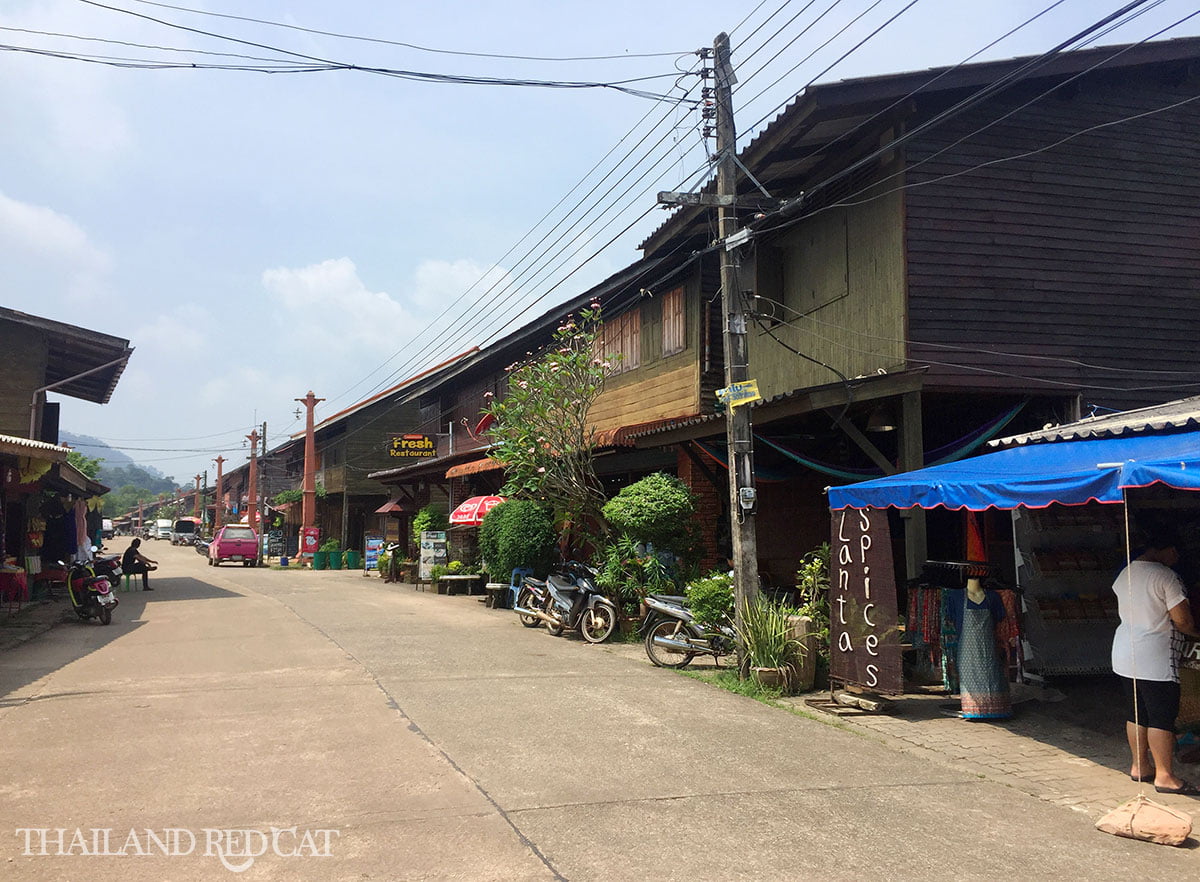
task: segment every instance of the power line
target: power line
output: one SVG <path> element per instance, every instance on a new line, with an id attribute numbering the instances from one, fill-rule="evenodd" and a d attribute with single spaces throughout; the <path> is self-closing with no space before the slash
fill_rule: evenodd
<path id="1" fill-rule="evenodd" d="M 437 49 L 406 42 L 333 32 L 274 21 L 196 9 L 147 0 L 133 0 L 141 4 L 195 14 L 259 24 L 317 35 L 411 49 L 431 53 L 457 56 L 512 60 L 555 62 L 572 62 L 667 57 L 689 54 L 685 52 L 628 53 L 593 56 L 576 56 L 560 57 L 530 56 Z"/>
<path id="2" fill-rule="evenodd" d="M 855 197 L 909 172 L 1059 90 L 1063 86 L 1075 81 L 1138 46 L 1167 32 L 1200 14 L 1199 9 L 1135 43 L 1120 47 L 1110 55 L 1061 82 L 1056 83 L 1033 98 L 918 161 L 907 165 L 905 172 L 888 175 L 861 188 L 844 199 L 775 225 L 761 228 L 759 232 L 769 232 L 787 228 L 804 219 L 833 208 L 864 204 L 895 192 L 965 174 L 980 168 L 1043 152 L 1090 131 L 1119 124 L 1129 120 L 1121 119 L 1094 126 L 1080 132 L 1073 133 L 1054 143 L 1023 154 L 984 162 L 973 168 L 952 173 L 922 182 L 909 182 L 858 202 L 852 201 Z M 844 176 L 843 172 L 838 172 L 806 191 L 805 196 Z M 888 150 L 929 126 L 922 124 L 889 144 Z M 1130 120 L 1172 109 L 1176 103 L 1166 107 L 1135 115 Z M 933 119 L 947 118 L 944 112 Z M 777 215 L 788 209 L 786 207 L 773 213 Z M 1195 99 L 1187 99 L 1177 104 L 1185 104 Z"/>
<path id="3" fill-rule="evenodd" d="M 628 84 L 673 76 L 668 74 L 606 82 L 539 80 L 436 73 L 343 63 L 258 42 L 220 34 L 184 25 L 92 0 L 78 0 L 84 4 L 152 22 L 167 27 L 211 38 L 253 47 L 297 58 L 309 63 L 322 65 L 331 70 L 350 70 L 417 81 L 466 85 L 493 85 L 564 89 L 586 89 L 605 88 L 652 100 L 669 100 L 667 96 L 630 88 Z M 182 65 L 171 63 L 157 67 L 200 67 L 197 65 Z"/>
<path id="4" fill-rule="evenodd" d="M 586 181 L 638 128 L 655 111 L 652 107 L 579 180 L 566 194 L 487 270 L 461 294 L 450 303 L 434 318 L 425 324 L 426 331 L 447 315 L 490 275 L 501 268 L 501 263 L 509 256 L 561 207 Z M 556 230 L 564 223 L 571 213 L 578 209 L 616 170 L 617 166 L 629 158 L 638 147 L 646 141 L 644 137 L 628 151 L 579 201 L 537 242 L 533 244 L 508 272 L 513 272 Z M 365 378 L 333 398 L 339 399 L 387 365 L 417 342 L 418 337 L 414 337 Z M 386 385 L 389 381 L 403 373 L 410 361 L 395 371 L 374 387 L 368 395 Z M 484 297 L 494 291 L 499 279 L 484 292 Z M 666 115 L 651 127 L 651 132 L 666 120 Z M 689 89 L 685 96 L 693 90 Z"/>

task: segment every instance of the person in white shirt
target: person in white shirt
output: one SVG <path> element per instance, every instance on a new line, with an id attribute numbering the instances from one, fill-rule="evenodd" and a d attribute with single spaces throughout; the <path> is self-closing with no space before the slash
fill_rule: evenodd
<path id="1" fill-rule="evenodd" d="M 1200 788 L 1174 774 L 1175 723 L 1180 707 L 1180 690 L 1177 666 L 1184 634 L 1200 638 L 1186 596 L 1186 589 L 1172 568 L 1179 560 L 1176 538 L 1163 532 L 1147 543 L 1146 548 L 1120 573 L 1113 584 L 1121 622 L 1113 639 L 1112 669 L 1121 679 L 1127 699 L 1126 730 L 1132 756 L 1131 777 L 1136 781 L 1154 781 L 1156 792 L 1200 796 Z"/>

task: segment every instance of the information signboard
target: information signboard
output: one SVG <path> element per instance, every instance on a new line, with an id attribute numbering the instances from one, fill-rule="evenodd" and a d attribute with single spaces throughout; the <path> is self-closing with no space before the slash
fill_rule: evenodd
<path id="1" fill-rule="evenodd" d="M 433 457 L 436 453 L 436 440 L 434 436 L 414 433 L 406 433 L 402 434 L 388 433 L 388 454 L 390 458 L 412 459 Z"/>
<path id="2" fill-rule="evenodd" d="M 830 678 L 843 684 L 856 684 L 881 693 L 899 694 L 903 691 L 902 652 L 897 614 L 897 601 L 888 512 L 874 509 L 832 511 L 830 566 Z"/>
<path id="3" fill-rule="evenodd" d="M 382 535 L 377 533 L 368 533 L 365 537 L 364 569 L 369 572 L 377 568 L 380 555 L 384 546 L 384 539 Z"/>
<path id="4" fill-rule="evenodd" d="M 444 565 L 448 562 L 447 540 L 445 531 L 421 531 L 419 567 L 419 578 L 423 580 L 430 580 L 432 567 L 439 564 Z"/>

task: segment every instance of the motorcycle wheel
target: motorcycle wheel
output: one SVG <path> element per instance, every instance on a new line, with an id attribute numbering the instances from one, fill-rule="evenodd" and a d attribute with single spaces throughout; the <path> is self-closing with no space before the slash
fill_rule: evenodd
<path id="1" fill-rule="evenodd" d="M 664 619 L 653 626 L 646 636 L 644 643 L 646 653 L 651 662 L 656 666 L 677 669 L 681 669 L 689 665 L 697 653 L 678 650 L 672 650 L 665 647 L 657 646 L 654 642 L 655 637 L 675 637 L 682 631 L 686 632 L 681 623 L 673 619 Z"/>
<path id="2" fill-rule="evenodd" d="M 102 625 L 110 625 L 112 618 L 112 610 L 108 607 L 102 607 L 99 614 L 99 618 Z"/>
<path id="3" fill-rule="evenodd" d="M 605 604 L 597 604 L 593 609 L 584 611 L 580 621 L 580 632 L 585 641 L 595 644 L 601 643 L 608 639 L 614 631 L 617 623 L 616 614 L 612 607 Z"/>
<path id="4" fill-rule="evenodd" d="M 547 631 L 553 636 L 558 637 L 562 635 L 565 629 L 562 624 L 553 624 L 548 622 L 546 625 Z"/>
<path id="5" fill-rule="evenodd" d="M 517 606 L 528 609 L 533 608 L 534 597 L 532 592 L 527 588 L 522 588 L 518 596 Z M 533 615 L 519 614 L 518 615 L 521 624 L 528 628 L 536 628 L 542 623 L 541 619 Z"/>

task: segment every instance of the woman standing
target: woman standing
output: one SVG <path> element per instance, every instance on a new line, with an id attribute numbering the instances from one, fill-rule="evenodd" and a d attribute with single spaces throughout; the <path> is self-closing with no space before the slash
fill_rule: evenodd
<path id="1" fill-rule="evenodd" d="M 1126 731 L 1132 757 L 1130 776 L 1136 781 L 1154 781 L 1156 792 L 1200 796 L 1200 788 L 1176 776 L 1173 771 L 1175 739 L 1174 728 L 1180 705 L 1178 662 L 1183 635 L 1200 637 L 1188 605 L 1185 587 L 1172 568 L 1180 561 L 1175 537 L 1163 531 L 1148 542 L 1145 549 L 1119 574 L 1113 585 L 1121 621 L 1113 640 L 1112 665 L 1124 688 L 1127 711 Z"/>

